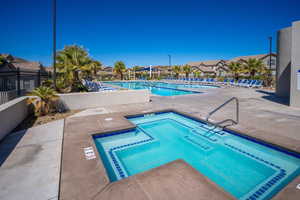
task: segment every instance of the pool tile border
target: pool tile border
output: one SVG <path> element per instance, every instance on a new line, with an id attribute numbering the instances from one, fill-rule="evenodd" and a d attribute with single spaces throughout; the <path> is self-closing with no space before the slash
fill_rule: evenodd
<path id="1" fill-rule="evenodd" d="M 261 196 L 270 188 L 274 185 L 280 180 L 284 178 L 286 175 L 286 170 L 283 169 L 279 166 L 271 162 L 265 160 L 261 158 L 243 150 L 230 144 L 224 143 L 226 146 L 236 151 L 252 158 L 272 167 L 273 168 L 277 168 L 275 169 L 279 170 L 279 174 L 273 176 L 273 178 L 266 183 L 264 184 L 251 195 L 246 199 L 248 200 L 255 200 L 259 198 Z"/>
<path id="2" fill-rule="evenodd" d="M 264 184 L 251 195 L 247 198 L 245 199 L 250 200 L 255 200 L 259 198 L 270 188 L 286 176 L 286 171 L 279 166 L 243 150 L 232 145 L 225 143 L 224 143 L 226 146 L 232 149 L 252 158 L 253 159 L 260 161 L 269 166 L 278 170 L 279 170 L 279 174 L 275 175 L 268 182 Z M 152 141 L 154 138 L 145 132 L 142 128 L 137 128 L 137 127 L 134 129 L 139 129 L 151 139 L 149 139 L 145 140 L 115 147 L 109 150 L 109 154 L 113 163 L 119 174 L 120 178 L 125 178 L 126 176 L 126 172 L 123 172 L 122 169 L 119 164 L 115 154 L 114 152 L 123 148 L 138 145 L 147 142 Z M 156 112 L 131 116 L 125 116 L 126 119 L 131 119 L 140 117 L 144 117 L 145 115 L 158 114 L 162 114 L 166 113 L 173 112 L 187 118 L 194 120 L 203 124 L 208 124 L 204 122 L 206 121 L 196 119 L 193 117 L 186 116 L 185 114 L 182 114 L 175 111 L 159 111 L 161 112 Z M 116 133 L 110 133 L 99 136 L 101 137 L 105 137 L 124 133 L 129 131 L 131 130 L 125 130 L 121 131 L 117 131 Z M 199 144 L 186 138 L 188 140 L 194 144 L 198 145 L 201 149 L 207 150 L 210 148 L 203 147 Z M 164 119 L 167 120 L 171 120 L 182 125 L 183 126 L 190 128 L 192 128 L 176 120 L 170 119 Z M 150 122 L 150 123 L 152 123 L 159 120 L 154 120 Z M 144 122 L 142 123 L 138 123 L 141 124 L 149 123 L 149 122 Z M 203 135 L 196 133 L 198 135 L 203 136 Z"/>
<path id="3" fill-rule="evenodd" d="M 123 145 L 114 147 L 110 149 L 109 150 L 108 152 L 110 156 L 112 161 L 113 161 L 114 166 L 117 170 L 118 174 L 121 178 L 121 179 L 126 177 L 127 173 L 122 169 L 121 164 L 119 164 L 117 157 L 115 154 L 115 151 L 117 151 L 125 147 L 130 147 L 138 145 L 145 143 L 147 143 L 154 140 L 154 138 L 148 134 L 141 128 L 135 128 L 135 129 L 123 131 L 120 131 L 115 134 L 113 133 L 111 133 L 105 134 L 94 138 L 99 138 L 111 136 L 125 133 L 131 131 L 137 130 L 137 129 L 141 131 L 146 135 L 150 138 L 149 139 L 143 140 L 136 142 Z"/>

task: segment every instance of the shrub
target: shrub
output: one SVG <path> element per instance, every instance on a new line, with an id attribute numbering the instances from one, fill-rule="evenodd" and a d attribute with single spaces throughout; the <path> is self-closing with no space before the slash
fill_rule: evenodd
<path id="1" fill-rule="evenodd" d="M 34 107 L 34 112 L 36 116 L 41 116 L 46 115 L 51 112 L 54 111 L 54 106 L 59 97 L 58 98 L 57 94 L 54 89 L 47 87 L 42 86 L 35 89 L 30 93 L 27 95 L 33 96 L 28 98 L 27 103 L 33 105 Z"/>

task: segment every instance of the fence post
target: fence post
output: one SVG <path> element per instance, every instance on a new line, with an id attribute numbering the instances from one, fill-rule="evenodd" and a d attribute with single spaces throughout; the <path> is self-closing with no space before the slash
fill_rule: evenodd
<path id="1" fill-rule="evenodd" d="M 39 82 L 37 84 L 39 88 L 41 84 L 41 72 L 42 71 L 38 70 L 38 77 L 36 78 L 38 78 L 37 82 Z"/>
<path id="2" fill-rule="evenodd" d="M 21 69 L 17 68 L 17 95 L 20 96 L 21 96 L 20 80 L 20 70 Z"/>

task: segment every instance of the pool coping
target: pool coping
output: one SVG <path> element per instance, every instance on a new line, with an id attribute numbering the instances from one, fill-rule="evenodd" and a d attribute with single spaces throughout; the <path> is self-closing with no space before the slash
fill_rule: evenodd
<path id="1" fill-rule="evenodd" d="M 74 131 L 78 133 L 70 136 L 70 131 L 74 130 L 68 124 L 70 119 L 67 119 L 64 133 L 64 137 L 62 159 L 61 176 L 60 199 L 73 199 L 79 195 L 82 199 L 90 199 L 99 193 L 106 190 L 104 188 L 111 187 L 117 182 L 110 182 L 101 159 L 92 137 L 99 135 L 112 133 L 118 131 L 126 131 L 134 129 L 136 126 L 127 119 L 127 118 L 139 116 L 148 114 L 157 113 L 174 112 L 185 116 L 194 120 L 206 123 L 205 120 L 192 114 L 187 113 L 174 109 L 162 109 L 160 110 L 156 110 L 145 112 L 133 111 L 129 113 L 119 112 L 121 113 L 106 114 L 90 116 L 85 118 L 104 118 L 108 116 L 113 116 L 124 122 L 121 126 L 105 128 L 92 128 L 83 123 L 88 119 L 84 119 L 81 117 L 71 119 L 77 122 L 70 123 L 71 126 L 77 123 L 85 126 Z M 271 145 L 271 147 L 276 146 L 277 150 L 288 152 L 292 154 L 298 154 L 300 153 L 272 143 L 271 143 L 256 137 L 253 137 L 232 128 L 226 128 L 225 130 L 229 132 L 246 138 L 255 142 L 262 143 L 262 145 Z M 73 152 L 74 149 L 69 147 L 73 145 L 72 142 L 79 143 L 82 147 L 87 146 L 92 146 L 96 155 L 96 159 L 90 160 L 85 160 L 83 157 L 83 153 L 77 148 L 76 153 Z M 300 180 L 300 176 L 299 176 L 280 191 L 274 198 L 278 196 L 278 199 L 283 196 L 289 195 L 296 188 L 291 188 L 290 184 L 295 184 L 294 180 Z M 226 194 L 224 199 L 233 198 L 232 196 L 217 185 L 211 181 L 210 181 L 215 191 Z M 154 169 L 123 179 L 122 182 L 131 180 L 136 177 L 153 170 L 158 170 L 155 167 Z M 78 172 L 82 171 L 84 168 L 89 169 L 89 173 L 84 176 L 78 176 Z M 80 190 L 83 188 L 90 192 L 78 193 L 76 189 Z M 73 157 L 75 155 L 78 160 L 73 160 L 67 157 L 68 155 Z M 78 170 L 70 170 L 75 164 L 77 169 Z M 205 177 L 204 175 L 197 171 L 198 174 Z M 83 161 L 87 161 L 90 163 L 87 164 Z M 79 177 L 83 181 L 78 181 Z M 92 193 L 97 190 L 97 194 Z M 68 140 L 72 140 L 67 143 L 65 142 Z M 91 192 L 91 188 L 95 190 Z M 66 140 L 67 136 L 70 138 Z"/>

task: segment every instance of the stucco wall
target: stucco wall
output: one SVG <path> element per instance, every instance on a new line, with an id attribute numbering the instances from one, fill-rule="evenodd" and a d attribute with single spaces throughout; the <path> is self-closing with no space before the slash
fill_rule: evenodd
<path id="1" fill-rule="evenodd" d="M 291 47 L 292 49 L 292 53 L 291 51 L 292 56 L 291 63 L 292 61 L 291 68 L 291 88 L 290 105 L 296 107 L 300 107 L 300 87 L 298 90 L 297 87 L 297 71 L 300 70 L 300 21 L 299 21 L 292 23 L 292 43 Z"/>
<path id="2" fill-rule="evenodd" d="M 277 61 L 276 78 L 277 82 L 276 87 L 276 95 L 283 97 L 289 97 L 290 95 L 290 82 L 291 54 L 292 30 L 290 26 L 289 28 L 285 28 L 278 31 L 277 36 Z"/>
<path id="3" fill-rule="evenodd" d="M 0 140 L 3 138 L 15 128 L 21 122 L 27 117 L 28 113 L 28 107 L 26 103 L 26 101 L 27 97 L 22 97 L 15 99 L 4 104 L 0 105 Z"/>
<path id="4" fill-rule="evenodd" d="M 277 56 L 272 55 L 271 58 L 272 61 L 271 64 L 272 75 L 274 75 L 275 77 L 276 73 L 276 64 Z M 268 70 L 270 67 L 270 63 L 269 65 L 270 60 L 270 56 L 265 57 L 263 60 L 262 58 L 262 62 L 266 65 L 265 66 Z"/>
<path id="5" fill-rule="evenodd" d="M 82 109 L 96 107 L 112 105 L 117 105 L 135 103 L 142 103 L 149 102 L 150 100 L 150 92 L 147 90 L 119 90 L 117 91 L 92 92 L 84 93 L 79 93 L 61 94 L 59 95 L 61 101 L 65 107 L 65 108 L 73 110 L 76 109 Z"/>

